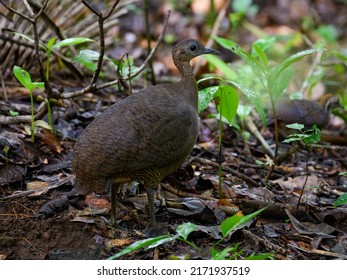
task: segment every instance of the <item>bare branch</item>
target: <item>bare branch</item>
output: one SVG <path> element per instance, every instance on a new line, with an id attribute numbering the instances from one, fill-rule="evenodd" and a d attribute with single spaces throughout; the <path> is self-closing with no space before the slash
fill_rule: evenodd
<path id="1" fill-rule="evenodd" d="M 159 46 L 163 40 L 166 30 L 171 12 L 170 10 L 169 10 L 164 23 L 164 27 L 159 37 L 158 38 L 156 43 L 146 59 L 143 63 L 137 70 L 136 72 L 131 75 L 128 79 L 132 79 L 140 74 L 146 67 L 149 61 L 152 59 L 156 52 Z M 85 88 L 81 90 L 74 92 L 63 93 L 60 97 L 64 99 L 80 96 L 86 93 L 91 91 L 93 87 L 94 86 L 90 85 Z M 116 79 L 116 80 L 96 86 L 95 87 L 96 90 L 107 88 L 118 84 L 118 79 Z"/>
<path id="2" fill-rule="evenodd" d="M 108 17 L 110 17 L 114 10 L 117 6 L 120 0 L 117 0 L 113 5 L 108 13 L 103 17 L 105 21 Z"/>
<path id="3" fill-rule="evenodd" d="M 17 11 L 6 4 L 1 0 L 0 1 L 5 7 L 7 9 L 15 14 L 16 14 L 21 17 L 25 19 L 31 23 L 33 23 L 33 19 L 32 19 L 29 17 L 25 15 L 24 14 Z"/>

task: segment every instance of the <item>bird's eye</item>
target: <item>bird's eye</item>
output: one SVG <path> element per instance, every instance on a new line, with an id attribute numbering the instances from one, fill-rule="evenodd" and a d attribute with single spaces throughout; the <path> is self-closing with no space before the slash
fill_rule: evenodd
<path id="1" fill-rule="evenodd" d="M 195 45 L 191 45 L 190 48 L 191 51 L 196 51 L 197 50 L 197 46 L 194 44 Z"/>

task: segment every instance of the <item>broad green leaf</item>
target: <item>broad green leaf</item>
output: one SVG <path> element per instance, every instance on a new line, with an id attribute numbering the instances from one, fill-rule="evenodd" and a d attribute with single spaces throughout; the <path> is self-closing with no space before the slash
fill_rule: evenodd
<path id="1" fill-rule="evenodd" d="M 244 224 L 258 215 L 266 208 L 263 208 L 255 212 L 245 216 L 241 213 L 237 213 L 223 221 L 221 225 L 221 229 L 223 237 L 226 237 L 230 232 L 243 224 Z"/>
<path id="2" fill-rule="evenodd" d="M 236 73 L 231 68 L 227 63 L 218 57 L 213 55 L 207 55 L 203 57 L 219 71 L 217 72 L 223 73 L 223 76 L 227 79 L 235 80 L 238 77 Z"/>
<path id="3" fill-rule="evenodd" d="M 229 85 L 221 85 L 213 97 L 214 101 L 216 102 L 217 108 L 220 114 L 226 119 L 229 124 L 231 124 L 233 119 L 235 116 L 239 102 L 239 96 L 237 92 L 234 88 Z"/>
<path id="4" fill-rule="evenodd" d="M 174 238 L 168 235 L 162 235 L 155 237 L 137 241 L 122 250 L 116 254 L 108 258 L 109 260 L 113 260 L 118 258 L 124 255 L 135 251 L 142 248 L 152 246 L 150 245 L 158 244 L 158 242 L 169 239 Z"/>
<path id="5" fill-rule="evenodd" d="M 31 77 L 29 73 L 25 70 L 20 67 L 15 65 L 13 68 L 13 72 L 18 81 L 26 88 L 30 90 L 34 89 L 31 81 Z"/>
<path id="6" fill-rule="evenodd" d="M 333 206 L 337 207 L 338 206 L 342 205 L 347 204 L 347 193 L 345 193 L 343 194 L 337 198 L 338 199 L 334 202 Z"/>
<path id="7" fill-rule="evenodd" d="M 78 37 L 74 37 L 76 38 L 71 38 L 65 39 L 55 44 L 54 44 L 53 48 L 59 48 L 68 46 L 75 45 L 87 42 L 94 42 L 94 40 L 88 38 Z"/>
<path id="8" fill-rule="evenodd" d="M 214 94 L 216 93 L 219 88 L 219 86 L 214 86 L 210 87 L 200 90 L 198 96 L 198 109 L 199 113 L 206 109 L 213 98 Z"/>
<path id="9" fill-rule="evenodd" d="M 187 239 L 190 233 L 196 230 L 197 226 L 195 224 L 188 222 L 183 224 L 182 224 L 177 227 L 176 231 L 180 236 L 184 238 L 184 240 L 188 240 Z"/>

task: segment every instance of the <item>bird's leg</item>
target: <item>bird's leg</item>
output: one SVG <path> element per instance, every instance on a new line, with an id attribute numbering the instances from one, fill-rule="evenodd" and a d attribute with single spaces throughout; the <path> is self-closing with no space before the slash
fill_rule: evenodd
<path id="1" fill-rule="evenodd" d="M 117 220 L 116 216 L 117 208 L 117 196 L 119 188 L 119 184 L 113 183 L 111 187 L 111 225 L 113 226 L 117 225 Z"/>
<path id="2" fill-rule="evenodd" d="M 149 211 L 150 218 L 148 227 L 150 231 L 155 230 L 157 226 L 155 214 L 154 203 L 154 199 L 155 189 L 157 188 L 157 184 L 154 185 L 152 184 L 144 187 L 146 187 L 148 201 Z"/>

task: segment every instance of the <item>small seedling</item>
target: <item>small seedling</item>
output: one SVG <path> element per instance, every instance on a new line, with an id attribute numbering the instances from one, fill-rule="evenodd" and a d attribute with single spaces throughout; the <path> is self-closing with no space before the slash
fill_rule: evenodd
<path id="1" fill-rule="evenodd" d="M 32 142 L 34 142 L 35 123 L 35 119 L 34 114 L 35 116 L 35 111 L 33 95 L 33 90 L 37 88 L 42 89 L 44 88 L 44 83 L 42 82 L 33 82 L 32 83 L 30 74 L 25 70 L 18 66 L 14 66 L 13 71 L 14 74 L 17 79 L 24 87 L 28 89 L 30 94 L 31 108 L 31 127 L 30 131 Z"/>
<path id="2" fill-rule="evenodd" d="M 231 85 L 227 84 L 225 80 L 219 77 L 209 77 L 197 81 L 200 83 L 207 80 L 216 79 L 220 80 L 221 82 L 220 86 L 215 86 L 209 87 L 199 91 L 199 99 L 198 108 L 199 112 L 203 111 L 213 99 L 215 103 L 219 114 L 219 135 L 218 139 L 219 153 L 219 168 L 218 172 L 219 180 L 219 194 L 221 198 L 223 196 L 222 191 L 222 161 L 223 157 L 222 152 L 222 136 L 223 122 L 228 123 L 226 124 L 231 125 L 234 118 L 236 114 L 239 103 L 239 96 L 237 92 Z"/>
<path id="3" fill-rule="evenodd" d="M 288 128 L 298 130 L 301 132 L 299 133 L 295 133 L 288 136 L 283 142 L 284 143 L 289 143 L 297 141 L 301 141 L 307 145 L 310 148 L 312 144 L 320 141 L 321 135 L 319 128 L 318 129 L 316 125 L 313 125 L 311 129 L 303 130 L 305 125 L 301 124 L 295 123 L 294 124 L 290 124 L 286 125 Z"/>

